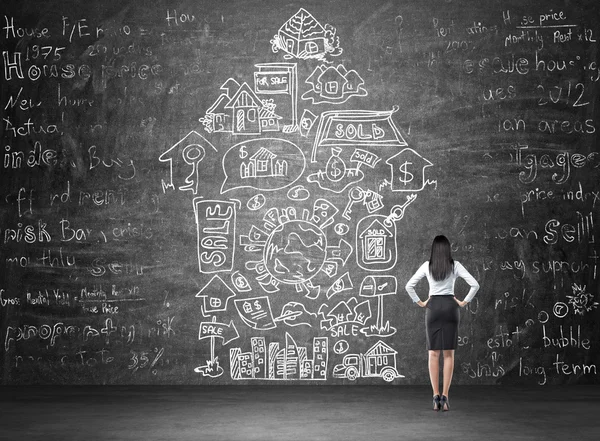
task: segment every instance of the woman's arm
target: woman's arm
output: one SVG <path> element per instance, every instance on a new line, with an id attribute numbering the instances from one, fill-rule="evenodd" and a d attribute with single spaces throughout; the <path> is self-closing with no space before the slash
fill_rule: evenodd
<path id="1" fill-rule="evenodd" d="M 419 306 L 424 306 L 426 303 L 421 302 L 417 294 L 416 293 L 415 288 L 418 282 L 427 275 L 428 262 L 425 262 L 415 273 L 410 279 L 405 286 L 407 292 L 415 303 L 419 303 Z"/>
<path id="2" fill-rule="evenodd" d="M 471 301 L 478 291 L 480 287 L 479 283 L 475 279 L 464 267 L 463 265 L 458 262 L 455 262 L 455 266 L 456 274 L 463 279 L 470 285 L 470 289 L 467 295 L 464 299 L 465 304 Z"/>

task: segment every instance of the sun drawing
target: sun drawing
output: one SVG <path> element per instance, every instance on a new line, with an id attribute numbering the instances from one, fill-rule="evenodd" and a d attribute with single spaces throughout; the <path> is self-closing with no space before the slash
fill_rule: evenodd
<path id="1" fill-rule="evenodd" d="M 587 292 L 586 285 L 581 286 L 577 284 L 573 284 L 572 288 L 573 294 L 572 296 L 566 295 L 569 299 L 569 303 L 573 306 L 575 314 L 583 315 L 585 312 L 589 312 L 598 307 L 598 303 L 593 300 L 594 297 L 592 293 Z"/>

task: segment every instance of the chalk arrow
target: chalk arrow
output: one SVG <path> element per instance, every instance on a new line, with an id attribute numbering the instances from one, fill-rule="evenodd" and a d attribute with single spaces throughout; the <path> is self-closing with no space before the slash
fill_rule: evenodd
<path id="1" fill-rule="evenodd" d="M 236 339 L 239 338 L 239 334 L 232 320 L 229 324 L 216 322 L 210 321 L 212 322 L 200 322 L 199 338 L 200 340 L 210 338 L 222 338 L 224 346 Z"/>
<path id="2" fill-rule="evenodd" d="M 347 242 L 343 239 L 340 239 L 338 246 L 328 246 L 326 249 L 327 255 L 326 260 L 337 260 L 341 261 L 344 266 L 353 251 L 353 247 Z"/>

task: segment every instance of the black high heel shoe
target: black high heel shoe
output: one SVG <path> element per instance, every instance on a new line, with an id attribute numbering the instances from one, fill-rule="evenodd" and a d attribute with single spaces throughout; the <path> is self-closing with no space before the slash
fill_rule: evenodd
<path id="1" fill-rule="evenodd" d="M 443 395 L 442 394 L 440 405 L 442 411 L 449 411 L 449 401 L 447 396 Z"/>
<path id="2" fill-rule="evenodd" d="M 433 398 L 433 410 L 435 411 L 439 411 L 441 408 L 441 402 L 440 395 L 435 395 Z"/>

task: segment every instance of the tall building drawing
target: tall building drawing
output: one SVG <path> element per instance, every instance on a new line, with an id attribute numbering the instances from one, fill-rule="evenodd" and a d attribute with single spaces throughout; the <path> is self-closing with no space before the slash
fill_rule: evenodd
<path id="1" fill-rule="evenodd" d="M 281 347 L 279 342 L 269 342 L 268 349 L 264 337 L 251 337 L 251 352 L 242 352 L 241 348 L 230 348 L 230 372 L 232 380 L 260 379 L 267 380 L 327 380 L 328 352 L 328 337 L 313 337 L 312 359 L 309 358 L 309 351 L 307 347 L 299 346 L 289 333 L 285 333 L 285 346 Z"/>

